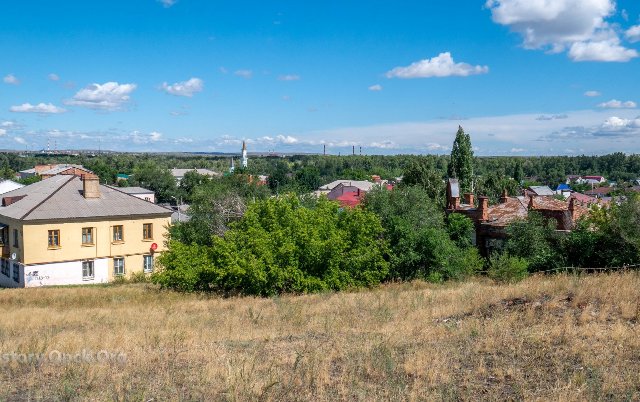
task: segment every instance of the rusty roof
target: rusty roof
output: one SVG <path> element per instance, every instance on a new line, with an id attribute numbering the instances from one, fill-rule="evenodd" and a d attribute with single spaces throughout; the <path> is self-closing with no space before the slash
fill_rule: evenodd
<path id="1" fill-rule="evenodd" d="M 509 197 L 506 202 L 493 205 L 488 208 L 488 220 L 482 224 L 494 226 L 506 226 L 518 219 L 524 219 L 528 216 L 529 208 L 529 197 Z M 569 208 L 569 202 L 556 199 L 549 197 L 541 196 L 539 197 L 533 197 L 533 210 L 540 211 L 567 211 Z M 581 217 L 589 212 L 588 208 L 578 202 L 575 205 L 577 217 Z"/>

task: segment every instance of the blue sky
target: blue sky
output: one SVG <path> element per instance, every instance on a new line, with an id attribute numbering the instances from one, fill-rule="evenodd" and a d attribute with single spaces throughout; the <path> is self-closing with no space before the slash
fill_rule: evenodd
<path id="1" fill-rule="evenodd" d="M 350 152 L 352 144 L 369 154 L 418 153 L 448 153 L 459 123 L 470 133 L 478 155 L 598 154 L 617 151 L 640 153 L 640 2 L 631 0 L 494 0 L 453 2 L 409 1 L 344 2 L 256 1 L 221 2 L 188 0 L 84 1 L 47 2 L 23 0 L 3 4 L 4 17 L 0 29 L 0 148 L 40 150 L 49 142 L 59 148 L 158 151 L 239 151 L 241 140 L 247 140 L 250 151 L 321 152 L 325 143 L 329 153 Z"/>

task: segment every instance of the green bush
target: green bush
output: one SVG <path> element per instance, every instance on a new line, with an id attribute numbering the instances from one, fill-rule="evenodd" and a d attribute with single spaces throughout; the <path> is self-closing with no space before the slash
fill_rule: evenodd
<path id="1" fill-rule="evenodd" d="M 490 257 L 489 264 L 488 276 L 496 281 L 510 283 L 517 282 L 527 277 L 529 264 L 527 260 L 523 258 L 511 256 L 505 252 L 501 254 L 495 254 Z"/>
<path id="2" fill-rule="evenodd" d="M 245 294 L 266 296 L 284 293 L 303 293 L 377 285 L 387 276 L 389 264 L 385 259 L 387 252 L 386 242 L 382 238 L 383 230 L 378 217 L 374 214 L 359 208 L 342 210 L 338 204 L 322 198 L 313 208 L 304 207 L 297 197 L 290 195 L 282 197 L 259 201 L 250 205 L 242 219 L 232 225 L 222 238 L 213 235 L 211 245 L 185 244 L 175 241 L 169 241 L 169 250 L 157 259 L 161 269 L 151 279 L 163 287 L 186 291 L 213 291 L 225 294 Z"/>

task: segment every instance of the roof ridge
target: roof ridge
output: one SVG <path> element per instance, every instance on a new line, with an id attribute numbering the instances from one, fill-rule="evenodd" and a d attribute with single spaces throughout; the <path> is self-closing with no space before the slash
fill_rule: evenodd
<path id="1" fill-rule="evenodd" d="M 59 191 L 76 177 L 76 176 L 71 175 L 69 180 L 68 180 L 61 185 L 55 190 L 41 201 L 23 215 L 19 220 L 23 220 L 29 215 L 36 209 L 52 197 Z"/>

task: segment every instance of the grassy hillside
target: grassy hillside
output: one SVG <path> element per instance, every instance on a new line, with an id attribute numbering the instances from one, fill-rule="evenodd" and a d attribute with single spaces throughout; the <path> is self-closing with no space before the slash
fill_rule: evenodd
<path id="1" fill-rule="evenodd" d="M 640 274 L 627 273 L 581 277 L 534 277 L 516 285 L 497 285 L 481 280 L 437 286 L 419 282 L 386 286 L 372 291 L 265 299 L 244 298 L 228 299 L 160 291 L 148 285 L 7 290 L 0 290 L 0 399 L 178 400 L 301 400 L 546 399 L 578 400 L 591 399 L 640 399 Z M 83 351 L 96 353 L 104 350 L 119 355 L 92 362 L 55 362 L 60 353 L 75 354 Z M 6 357 L 11 353 L 43 353 L 54 360 L 25 363 L 18 357 Z"/>

